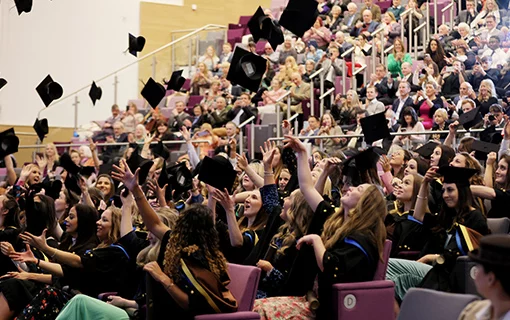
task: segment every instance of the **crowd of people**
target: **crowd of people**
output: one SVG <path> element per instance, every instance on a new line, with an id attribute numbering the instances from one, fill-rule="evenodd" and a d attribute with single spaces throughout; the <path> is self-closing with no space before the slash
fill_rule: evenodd
<path id="1" fill-rule="evenodd" d="M 247 91 L 227 79 L 233 54 L 231 44 L 225 44 L 219 57 L 212 46 L 199 58 L 188 93 L 174 92 L 168 99 L 199 94 L 203 100 L 192 106 L 177 98 L 169 114 L 156 107 L 147 113 L 131 103 L 124 112 L 115 104 L 103 125 L 78 149 L 60 150 L 52 142 L 16 175 L 14 155 L 1 154 L 7 174 L 0 193 L 0 319 L 143 319 L 149 313 L 157 320 L 170 316 L 184 320 L 202 314 L 236 312 L 239 303 L 229 290 L 228 263 L 251 265 L 262 270 L 254 310 L 264 319 L 331 319 L 337 307 L 332 288 L 335 283 L 372 281 L 388 239 L 392 244 L 386 279 L 395 282 L 395 313 L 410 288 L 417 287 L 459 293 L 458 283 L 452 280 L 457 257 L 469 255 L 477 263 L 476 288 L 487 300 L 473 303 L 460 315 L 462 319 L 506 319 L 510 313 L 509 235 L 491 235 L 488 219 L 510 217 L 505 201 L 510 200 L 510 105 L 509 101 L 510 37 L 499 2 L 466 0 L 466 9 L 456 17 L 454 28 L 441 24 L 417 62 L 409 53 L 408 42 L 401 40 L 400 19 L 418 26 L 429 4 L 411 0 L 404 6 L 397 0 L 384 13 L 373 0 L 360 3 L 319 0 L 317 22 L 299 39 L 286 31 L 284 43 L 275 51 L 268 43 L 262 56 L 268 61 L 258 92 Z M 302 117 L 306 103 L 316 92 L 311 93 L 311 74 L 322 68 L 326 89 L 334 86 L 344 63 L 363 67 L 373 51 L 392 47 L 386 64 L 377 64 L 375 73 L 366 79 L 359 75 L 358 88 L 342 93 L 325 106 L 323 117 Z M 240 124 L 252 116 L 263 118 L 280 108 L 284 115 L 289 107 L 277 99 L 290 91 L 290 112 L 299 114 L 297 132 L 286 119 L 280 124 L 285 138 L 282 143 L 266 141 L 254 159 L 249 159 L 239 140 Z M 371 142 L 364 133 L 364 121 L 384 114 L 390 134 Z M 371 37 L 371 33 L 384 25 L 385 42 Z M 310 305 L 310 297 L 318 298 L 319 308 Z M 412 9 L 409 15 L 401 16 L 405 9 Z M 247 47 L 255 52 L 254 42 Z"/>

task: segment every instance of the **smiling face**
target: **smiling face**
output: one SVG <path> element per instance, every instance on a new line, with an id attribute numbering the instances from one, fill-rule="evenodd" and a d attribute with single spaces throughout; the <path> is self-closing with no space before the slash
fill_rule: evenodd
<path id="1" fill-rule="evenodd" d="M 438 47 L 437 42 L 435 41 L 431 41 L 430 44 L 430 49 L 432 52 L 436 52 L 436 51 Z"/>
<path id="2" fill-rule="evenodd" d="M 286 222 L 288 222 L 289 219 L 288 212 L 292 204 L 293 202 L 294 204 L 295 195 L 298 191 L 298 189 L 295 189 L 290 195 L 290 196 L 284 198 L 283 210 L 282 211 L 280 215 L 280 218 Z"/>
<path id="3" fill-rule="evenodd" d="M 357 204 L 361 197 L 363 193 L 370 185 L 368 184 L 362 184 L 356 187 L 350 187 L 346 193 L 342 196 L 341 200 L 340 200 L 343 205 L 349 208 L 354 208 Z"/>
<path id="4" fill-rule="evenodd" d="M 425 92 L 426 90 L 426 95 L 429 97 L 434 96 L 436 92 L 434 86 L 431 84 L 427 84 L 425 90 L 426 88 Z"/>
<path id="5" fill-rule="evenodd" d="M 458 204 L 458 200 L 459 196 L 458 189 L 455 183 L 444 183 L 443 185 L 443 189 L 442 193 L 443 199 L 448 207 L 451 208 L 456 208 Z"/>
<path id="6" fill-rule="evenodd" d="M 288 170 L 283 170 L 280 174 L 278 181 L 278 185 L 281 190 L 285 189 L 291 177 L 290 172 L 289 174 Z"/>
<path id="7" fill-rule="evenodd" d="M 434 122 L 439 125 L 442 125 L 445 121 L 445 120 L 442 115 L 438 114 L 440 113 L 435 113 L 434 116 Z"/>
<path id="8" fill-rule="evenodd" d="M 466 166 L 466 158 L 464 155 L 460 154 L 456 154 L 454 158 L 450 163 L 450 166 L 454 167 L 465 168 Z"/>
<path id="9" fill-rule="evenodd" d="M 252 191 L 256 188 L 253 182 L 247 174 L 244 174 L 242 180 L 242 184 L 243 188 L 247 191 Z"/>
<path id="10" fill-rule="evenodd" d="M 323 117 L 322 122 L 322 126 L 331 127 L 332 125 L 332 120 L 330 115 L 329 114 L 325 114 Z"/>
<path id="11" fill-rule="evenodd" d="M 248 218 L 252 218 L 256 217 L 262 206 L 262 199 L 259 191 L 255 190 L 247 197 L 244 203 L 244 215 Z"/>
<path id="12" fill-rule="evenodd" d="M 409 84 L 406 80 L 406 82 L 401 82 L 399 85 L 399 92 L 401 97 L 407 97 L 409 95 L 410 89 Z"/>
<path id="13" fill-rule="evenodd" d="M 78 220 L 76 209 L 74 206 L 70 211 L 68 216 L 65 220 L 66 233 L 70 234 L 70 235 L 75 237 L 77 236 Z"/>
<path id="14" fill-rule="evenodd" d="M 479 90 L 480 94 L 480 95 L 484 96 L 484 97 L 489 95 L 489 90 L 488 86 L 484 83 L 481 83 Z"/>
<path id="15" fill-rule="evenodd" d="M 96 183 L 96 185 L 95 187 L 102 191 L 104 195 L 108 195 L 110 193 L 112 186 L 110 180 L 106 177 L 100 177 Z"/>
<path id="16" fill-rule="evenodd" d="M 505 159 L 501 159 L 498 163 L 498 166 L 495 175 L 495 182 L 499 183 L 500 184 L 506 184 L 508 169 L 508 164 Z"/>
<path id="17" fill-rule="evenodd" d="M 431 156 L 430 162 L 430 166 L 438 166 L 442 154 L 442 150 L 440 147 L 436 147 L 433 151 L 433 152 Z"/>
<path id="18" fill-rule="evenodd" d="M 102 213 L 101 218 L 96 222 L 97 228 L 97 230 L 96 234 L 100 241 L 104 241 L 108 239 L 108 235 L 112 227 L 112 212 L 109 210 L 107 210 Z"/>

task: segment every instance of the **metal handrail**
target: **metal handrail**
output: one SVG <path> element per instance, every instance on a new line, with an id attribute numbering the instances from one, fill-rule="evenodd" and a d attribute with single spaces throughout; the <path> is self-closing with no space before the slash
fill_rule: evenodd
<path id="1" fill-rule="evenodd" d="M 415 60 L 417 60 L 418 54 L 418 32 L 426 26 L 428 25 L 427 22 L 424 22 L 421 24 L 413 30 L 414 34 L 414 52 Z M 422 32 L 424 38 L 423 41 L 425 41 L 426 33 L 427 32 Z M 425 28 L 424 31 L 426 31 Z"/>
<path id="2" fill-rule="evenodd" d="M 385 28 L 383 27 L 381 27 L 370 34 L 372 35 L 370 36 L 374 37 L 379 33 L 385 30 Z"/>
<path id="3" fill-rule="evenodd" d="M 394 45 L 392 45 L 385 50 L 384 51 L 385 54 L 388 54 L 388 52 L 392 51 L 394 47 Z"/>
<path id="4" fill-rule="evenodd" d="M 255 119 L 255 116 L 251 116 L 251 117 L 239 125 L 238 128 L 241 129 L 251 122 Z"/>
<path id="5" fill-rule="evenodd" d="M 316 77 L 318 75 L 324 71 L 324 68 L 321 67 L 321 68 L 312 74 L 309 78 L 312 79 Z"/>
<path id="6" fill-rule="evenodd" d="M 442 9 L 441 8 L 441 13 L 445 13 L 444 12 L 452 7 L 453 7 L 454 3 L 453 2 L 451 3 Z"/>
<path id="7" fill-rule="evenodd" d="M 425 23 L 424 21 L 423 23 L 414 29 L 413 32 L 415 33 L 417 32 L 427 25 L 426 21 Z"/>
<path id="8" fill-rule="evenodd" d="M 315 72 L 309 77 L 311 81 L 310 82 L 310 101 L 311 115 L 314 115 L 315 110 L 314 105 L 315 98 L 314 91 L 314 83 L 313 78 L 314 78 L 319 75 L 321 75 L 320 83 L 321 89 L 321 93 L 323 89 L 323 85 L 324 73 L 323 75 L 324 68 L 321 67 L 320 69 Z M 279 134 L 279 129 L 278 132 Z"/>
<path id="9" fill-rule="evenodd" d="M 240 153 L 243 153 L 244 147 L 244 139 L 243 132 L 242 128 L 243 128 L 248 124 L 252 122 L 257 117 L 253 116 L 252 116 L 246 120 L 237 127 L 241 130 L 239 130 L 239 149 Z M 250 157 L 253 158 L 254 156 L 254 126 L 252 125 L 250 129 L 251 129 L 252 138 L 251 141 L 251 153 Z"/>
<path id="10" fill-rule="evenodd" d="M 290 92 L 292 91 L 288 90 L 287 91 L 284 95 L 280 96 L 277 100 L 276 98 L 276 102 L 280 102 L 281 101 L 289 95 L 292 93 Z"/>
<path id="11" fill-rule="evenodd" d="M 333 92 L 334 92 L 336 88 L 334 87 L 331 88 L 319 97 L 320 100 L 321 98 L 321 100 L 328 96 L 329 95 Z"/>
<path id="12" fill-rule="evenodd" d="M 105 146 L 127 146 L 131 143 L 127 142 L 119 142 L 109 143 L 106 142 L 102 143 L 98 143 L 94 144 L 98 147 Z M 83 143 L 79 143 L 59 144 L 61 143 L 54 145 L 57 147 L 80 147 L 84 145 L 87 146 L 87 144 Z M 184 140 L 170 140 L 168 141 L 162 141 L 163 144 L 185 144 L 188 142 Z M 34 148 L 39 148 L 42 146 L 40 145 L 20 145 L 17 147 L 23 149 Z M 204 143 L 211 144 L 211 142 L 207 140 L 192 140 L 189 142 L 196 143 Z M 151 145 L 154 145 L 160 143 L 158 142 L 151 142 Z M 143 145 L 145 143 L 138 143 L 139 145 Z"/>
<path id="13" fill-rule="evenodd" d="M 346 56 L 355 50 L 355 47 L 354 46 L 352 47 L 346 51 L 341 55 L 341 58 L 345 58 L 345 56 Z"/>
<path id="14" fill-rule="evenodd" d="M 453 15 L 453 7 L 455 3 L 452 0 L 452 2 L 441 10 L 442 18 L 443 25 L 445 22 L 445 12 L 448 10 L 450 10 L 450 26 L 452 30 L 454 26 Z"/>
<path id="15" fill-rule="evenodd" d="M 366 64 L 365 66 L 363 66 L 356 70 L 353 74 L 353 76 L 357 75 L 359 73 L 368 67 L 367 66 Z"/>
<path id="16" fill-rule="evenodd" d="M 96 83 L 106 79 L 128 68 L 133 65 L 137 64 L 146 59 L 164 50 L 169 47 L 200 32 L 208 29 L 212 27 L 217 28 L 226 28 L 226 26 L 219 25 L 213 24 L 209 24 L 200 28 L 199 28 L 194 31 L 175 40 L 143 56 L 108 74 L 100 78 L 95 80 Z M 83 91 L 90 88 L 92 84 L 88 84 L 88 85 L 81 88 L 57 100 L 62 101 Z M 55 103 L 41 110 L 41 112 L 49 109 L 58 104 L 59 103 Z"/>

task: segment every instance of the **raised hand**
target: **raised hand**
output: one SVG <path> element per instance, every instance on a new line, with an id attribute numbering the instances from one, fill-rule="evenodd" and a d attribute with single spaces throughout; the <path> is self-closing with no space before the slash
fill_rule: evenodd
<path id="1" fill-rule="evenodd" d="M 302 141 L 297 138 L 290 135 L 286 135 L 285 137 L 284 144 L 284 148 L 290 148 L 294 151 L 298 153 L 306 153 L 306 148 Z"/>
<path id="2" fill-rule="evenodd" d="M 291 126 L 288 120 L 283 120 L 282 125 L 282 134 L 285 135 L 291 134 L 291 130 L 292 130 Z"/>
<path id="3" fill-rule="evenodd" d="M 237 167 L 243 171 L 245 171 L 248 166 L 248 161 L 245 155 L 243 154 L 237 154 L 236 152 L 237 166 Z"/>
<path id="4" fill-rule="evenodd" d="M 437 170 L 440 168 L 436 166 L 433 166 L 428 169 L 424 177 L 423 182 L 424 183 L 429 183 L 439 177 L 438 173 L 437 175 Z"/>
<path id="5" fill-rule="evenodd" d="M 497 158 L 497 154 L 494 152 L 490 152 L 487 157 L 487 159 L 486 164 L 488 165 L 492 165 L 496 162 Z"/>
<path id="6" fill-rule="evenodd" d="M 263 157 L 263 161 L 264 167 L 268 169 L 272 169 L 272 164 L 277 147 L 274 141 L 272 142 L 266 141 L 265 140 L 263 148 L 261 145 L 260 149 L 262 153 Z"/>
<path id="7" fill-rule="evenodd" d="M 227 189 L 224 189 L 224 191 L 221 191 L 217 189 L 215 189 L 212 193 L 212 195 L 213 199 L 217 201 L 220 205 L 221 204 L 224 209 L 226 213 L 232 212 L 234 211 L 235 203 L 234 196 L 236 195 L 230 196 Z"/>
<path id="8" fill-rule="evenodd" d="M 329 175 L 333 173 L 333 171 L 343 162 L 338 158 L 334 157 L 332 158 L 327 158 L 326 161 L 324 168 L 324 169 L 328 174 Z"/>
<path id="9" fill-rule="evenodd" d="M 47 163 L 46 159 L 43 157 L 39 155 L 36 155 L 36 161 L 38 165 L 41 169 L 44 169 L 46 167 Z"/>
<path id="10" fill-rule="evenodd" d="M 161 188 L 157 182 L 158 181 L 154 181 L 154 182 L 149 180 L 147 183 L 147 185 L 150 191 L 159 199 L 164 199 L 165 197 L 166 190 L 168 186 L 168 184 L 166 184 Z"/>
<path id="11" fill-rule="evenodd" d="M 391 170 L 391 166 L 389 160 L 386 155 L 382 155 L 384 156 L 380 157 L 379 161 L 382 167 L 384 172 L 390 172 Z"/>
<path id="12" fill-rule="evenodd" d="M 112 171 L 112 178 L 122 183 L 132 192 L 138 184 L 138 177 L 140 168 L 137 168 L 134 174 L 130 170 L 125 159 L 122 159 L 120 163 L 121 166 L 114 165 L 113 167 L 115 171 Z"/>
<path id="13" fill-rule="evenodd" d="M 30 248 L 30 244 L 26 244 L 26 251 L 24 252 L 11 252 L 8 257 L 15 261 L 29 263 L 36 263 L 37 259 L 34 255 Z"/>
<path id="14" fill-rule="evenodd" d="M 187 142 L 191 141 L 191 135 L 186 126 L 183 126 L 180 131 L 185 141 Z"/>
<path id="15" fill-rule="evenodd" d="M 134 203 L 134 200 L 131 192 L 127 192 L 127 194 L 128 195 L 124 196 L 124 192 L 121 192 L 120 195 L 121 200 L 123 207 L 132 207 Z"/>
<path id="16" fill-rule="evenodd" d="M 44 229 L 40 236 L 36 236 L 28 232 L 25 232 L 19 235 L 19 236 L 24 242 L 25 243 L 30 245 L 42 251 L 45 251 L 48 247 L 46 240 L 46 235 L 47 229 Z"/>

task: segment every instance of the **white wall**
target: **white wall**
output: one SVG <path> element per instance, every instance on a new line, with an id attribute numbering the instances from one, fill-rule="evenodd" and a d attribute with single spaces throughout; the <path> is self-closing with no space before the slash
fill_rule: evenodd
<path id="1" fill-rule="evenodd" d="M 18 16 L 16 9 L 9 10 L 14 6 L 14 0 L 0 0 L 0 77 L 6 78 L 9 82 L 0 92 L 0 124 L 17 125 L 32 125 L 38 113 L 44 106 L 34 89 L 48 73 L 64 87 L 64 97 L 132 61 L 134 57 L 122 52 L 127 48 L 128 33 L 139 34 L 140 0 L 40 0 L 34 1 L 32 12 Z M 113 103 L 113 77 L 97 83 L 103 90 L 103 98 L 93 107 L 88 95 L 88 89 L 79 94 L 79 125 L 94 120 L 104 120 L 110 113 L 110 108 Z M 47 118 L 50 126 L 74 127 L 74 96 L 54 103 L 41 114 L 41 118 Z M 136 64 L 117 75 L 119 82 L 118 103 L 122 108 L 128 99 L 138 97 L 138 68 Z"/>

